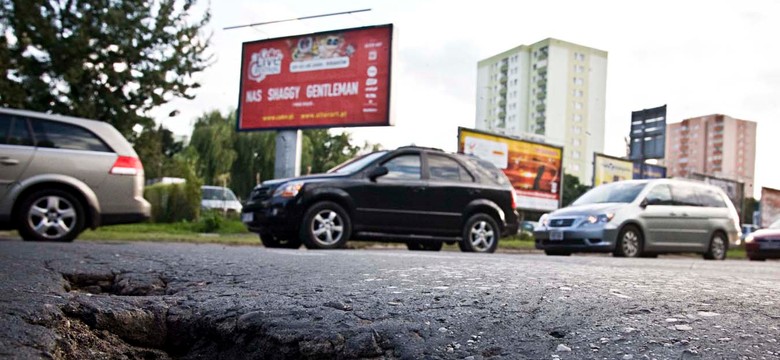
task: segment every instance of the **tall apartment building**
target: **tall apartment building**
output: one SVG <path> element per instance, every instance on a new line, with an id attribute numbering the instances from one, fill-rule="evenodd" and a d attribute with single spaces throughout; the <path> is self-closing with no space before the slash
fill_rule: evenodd
<path id="1" fill-rule="evenodd" d="M 476 121 L 476 129 L 527 139 L 546 142 L 564 147 L 564 171 L 578 177 L 582 183 L 591 184 L 593 173 L 593 152 L 603 152 L 604 144 L 607 52 L 555 39 L 549 38 L 531 45 L 522 45 L 478 62 Z"/>
<path id="2" fill-rule="evenodd" d="M 672 176 L 686 177 L 693 173 L 697 173 L 739 181 L 744 183 L 744 193 L 746 197 L 752 197 L 754 193 L 754 184 L 756 145 L 756 133 L 757 123 L 750 121 L 735 119 L 726 115 L 717 114 L 686 119 L 679 123 L 667 124 L 665 152 L 667 158 L 663 160 L 667 168 L 667 175 Z"/>

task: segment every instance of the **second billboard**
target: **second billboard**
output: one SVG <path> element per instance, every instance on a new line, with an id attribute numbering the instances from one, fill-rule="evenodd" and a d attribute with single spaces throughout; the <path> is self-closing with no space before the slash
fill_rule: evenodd
<path id="1" fill-rule="evenodd" d="M 538 211 L 550 211 L 559 208 L 561 199 L 560 195 L 562 187 L 562 147 L 517 139 L 466 128 L 458 128 L 458 151 L 465 154 L 477 156 L 490 162 L 503 171 L 507 176 L 515 189 L 518 208 L 525 210 Z"/>

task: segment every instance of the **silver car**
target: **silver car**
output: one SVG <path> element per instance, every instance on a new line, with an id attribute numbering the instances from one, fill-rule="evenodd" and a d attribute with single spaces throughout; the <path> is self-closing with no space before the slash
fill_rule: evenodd
<path id="1" fill-rule="evenodd" d="M 133 148 L 113 126 L 105 122 L 0 108 L 0 229 L 16 229 L 24 240 L 55 241 L 72 241 L 86 228 L 95 228 L 102 225 L 136 222 L 149 218 L 151 206 L 143 197 L 144 175 L 142 164 Z"/>
<path id="2" fill-rule="evenodd" d="M 738 245 L 740 229 L 739 217 L 735 208 L 724 192 L 717 187 L 697 182 L 669 179 L 624 181 L 598 186 L 584 194 L 569 206 L 542 216 L 539 227 L 535 229 L 534 234 L 537 249 L 542 249 L 549 255 L 568 255 L 574 252 L 612 252 L 615 256 L 628 257 L 651 256 L 661 253 L 686 252 L 702 253 L 705 259 L 724 259 L 730 244 Z"/>
<path id="3" fill-rule="evenodd" d="M 211 186 L 207 185 L 201 187 L 202 198 L 201 203 L 201 210 L 217 210 L 226 213 L 240 214 L 242 210 L 242 205 L 233 192 L 229 188 L 218 186 Z"/>

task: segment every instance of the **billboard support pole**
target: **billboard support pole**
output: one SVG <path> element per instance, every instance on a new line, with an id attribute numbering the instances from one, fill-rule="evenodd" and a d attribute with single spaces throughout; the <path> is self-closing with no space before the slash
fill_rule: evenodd
<path id="1" fill-rule="evenodd" d="M 281 130 L 276 132 L 275 148 L 274 179 L 288 178 L 300 176 L 302 145 L 302 133 L 299 128 L 294 130 Z"/>

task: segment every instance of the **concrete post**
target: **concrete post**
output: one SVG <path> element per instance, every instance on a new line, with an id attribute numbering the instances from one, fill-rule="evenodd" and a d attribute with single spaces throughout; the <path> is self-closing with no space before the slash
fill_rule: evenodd
<path id="1" fill-rule="evenodd" d="M 274 178 L 279 179 L 300 176 L 302 145 L 302 132 L 299 130 L 281 130 L 277 132 L 275 143 L 276 150 L 274 168 Z"/>

